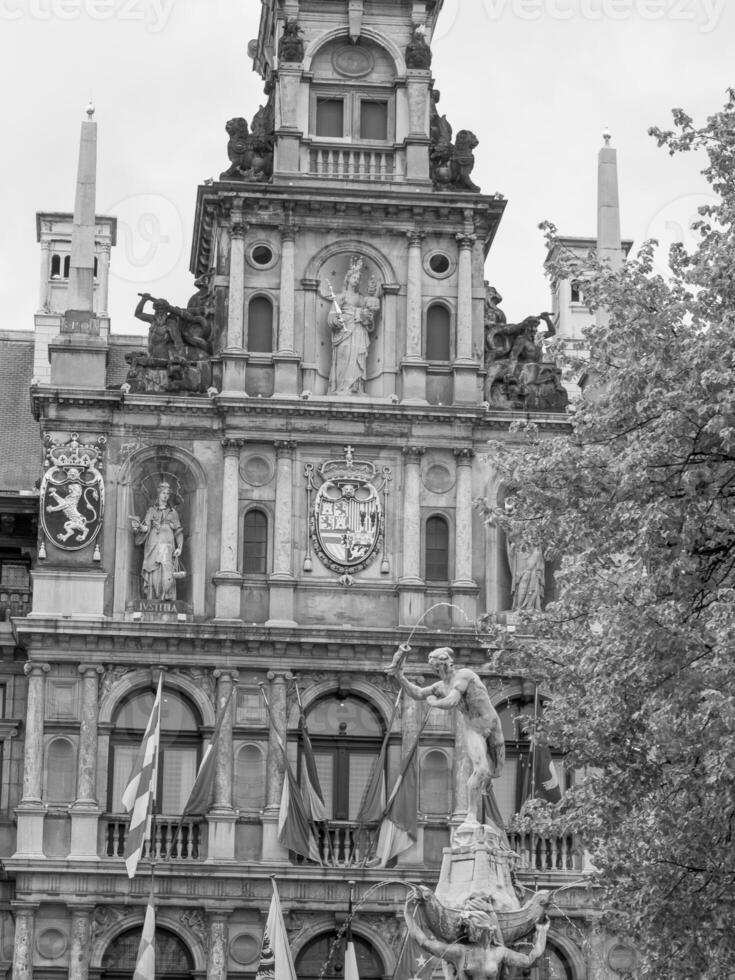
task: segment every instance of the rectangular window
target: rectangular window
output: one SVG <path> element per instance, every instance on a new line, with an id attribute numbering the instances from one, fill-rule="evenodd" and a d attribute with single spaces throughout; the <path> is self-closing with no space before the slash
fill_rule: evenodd
<path id="1" fill-rule="evenodd" d="M 47 681 L 46 690 L 46 705 L 45 718 L 50 721 L 78 720 L 80 714 L 78 693 L 78 685 L 76 680 L 66 679 L 55 679 Z"/>
<path id="2" fill-rule="evenodd" d="M 268 723 L 267 714 L 263 698 L 258 688 L 238 688 L 235 697 L 235 725 L 265 727 Z"/>
<path id="3" fill-rule="evenodd" d="M 166 815 L 180 815 L 191 791 L 196 776 L 197 764 L 197 751 L 195 747 L 189 748 L 168 748 L 162 754 L 162 785 L 160 807 L 160 812 Z"/>
<path id="4" fill-rule="evenodd" d="M 123 814 L 122 795 L 130 779 L 137 761 L 139 746 L 134 745 L 114 746 L 114 761 L 110 812 L 117 814 Z"/>
<path id="5" fill-rule="evenodd" d="M 316 104 L 316 135 L 321 137 L 340 138 L 344 137 L 344 101 L 340 98 L 317 97 Z"/>
<path id="6" fill-rule="evenodd" d="M 0 567 L 0 584 L 5 588 L 10 589 L 27 590 L 30 586 L 30 582 L 29 569 L 27 565 L 10 562 L 5 561 Z"/>
<path id="7" fill-rule="evenodd" d="M 360 106 L 360 139 L 372 141 L 386 141 L 388 137 L 388 102 L 381 101 L 362 100 Z"/>
<path id="8" fill-rule="evenodd" d="M 348 814 L 350 820 L 356 820 L 359 812 L 362 801 L 372 774 L 373 768 L 377 759 L 377 754 L 355 754 L 350 755 L 350 760 Z"/>

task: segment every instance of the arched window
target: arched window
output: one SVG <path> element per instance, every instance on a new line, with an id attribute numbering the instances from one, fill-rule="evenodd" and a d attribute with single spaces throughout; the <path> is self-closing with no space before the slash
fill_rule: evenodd
<path id="1" fill-rule="evenodd" d="M 76 794 L 76 756 L 73 744 L 67 738 L 55 738 L 47 745 L 45 772 L 45 791 L 44 798 L 47 803 L 69 803 L 74 801 Z"/>
<path id="2" fill-rule="evenodd" d="M 451 317 L 448 308 L 440 303 L 435 303 L 428 307 L 426 318 L 426 359 L 430 361 L 451 361 L 450 346 Z"/>
<path id="3" fill-rule="evenodd" d="M 200 720 L 189 702 L 180 694 L 164 688 L 162 701 L 160 755 L 159 759 L 157 797 L 159 813 L 168 816 L 180 816 L 194 783 L 201 749 L 201 740 L 199 732 Z M 111 813 L 122 813 L 122 795 L 136 763 L 143 734 L 149 718 L 154 698 L 153 692 L 135 693 L 118 710 L 114 720 L 108 806 Z"/>
<path id="4" fill-rule="evenodd" d="M 96 278 L 98 277 L 98 257 L 95 256 L 94 260 L 93 271 L 93 277 Z"/>
<path id="5" fill-rule="evenodd" d="M 61 258 L 58 254 L 54 254 L 51 259 L 51 270 L 50 272 L 51 278 L 59 278 L 61 270 Z"/>
<path id="6" fill-rule="evenodd" d="M 271 353 L 273 349 L 273 305 L 267 297 L 257 296 L 250 301 L 248 309 L 248 351 L 256 353 Z"/>
<path id="7" fill-rule="evenodd" d="M 449 528 L 447 520 L 443 517 L 435 515 L 427 519 L 425 533 L 425 581 L 439 581 L 444 582 L 449 580 Z"/>
<path id="8" fill-rule="evenodd" d="M 262 809 L 265 805 L 265 785 L 266 779 L 265 758 L 261 749 L 257 745 L 249 744 L 241 747 L 236 757 L 235 774 L 235 806 L 243 810 L 256 811 Z"/>
<path id="9" fill-rule="evenodd" d="M 451 811 L 450 788 L 450 770 L 448 757 L 444 752 L 437 750 L 431 750 L 425 754 L 421 762 L 420 779 L 419 809 L 424 813 L 430 815 L 447 815 Z"/>
<path id="10" fill-rule="evenodd" d="M 345 974 L 344 964 L 346 948 L 345 936 L 341 936 L 339 942 L 335 945 L 337 934 L 333 932 L 319 936 L 307 944 L 297 957 L 295 964 L 296 973 L 300 980 L 315 980 L 320 977 L 326 980 L 342 980 Z M 360 980 L 378 980 L 385 975 L 385 968 L 378 953 L 366 939 L 353 934 L 356 957 Z"/>
<path id="11" fill-rule="evenodd" d="M 244 574 L 265 574 L 267 570 L 267 551 L 268 523 L 266 514 L 262 511 L 254 508 L 245 513 L 243 532 L 243 561 L 242 568 Z"/>
<path id="12" fill-rule="evenodd" d="M 155 932 L 155 955 L 156 977 L 170 976 L 179 978 L 189 976 L 194 967 L 192 956 L 186 945 L 180 938 L 170 931 L 157 925 Z M 113 940 L 104 955 L 102 962 L 102 977 L 106 980 L 131 976 L 135 972 L 142 931 L 142 927 L 138 927 L 123 933 Z"/>
<path id="13" fill-rule="evenodd" d="M 313 747 L 317 771 L 328 817 L 333 820 L 355 821 L 379 755 L 384 729 L 382 720 L 376 710 L 361 698 L 338 692 L 313 704 L 307 714 L 307 724 Z"/>
<path id="14" fill-rule="evenodd" d="M 69 279 L 70 269 L 70 255 L 66 255 L 64 259 L 64 263 L 63 268 L 64 269 L 63 276 L 65 279 Z"/>

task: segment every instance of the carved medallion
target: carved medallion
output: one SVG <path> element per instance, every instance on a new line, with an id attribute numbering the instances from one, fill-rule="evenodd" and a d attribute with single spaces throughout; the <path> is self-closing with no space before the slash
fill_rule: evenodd
<path id="1" fill-rule="evenodd" d="M 367 568 L 377 555 L 384 537 L 385 526 L 381 495 L 387 498 L 387 485 L 391 478 L 390 468 L 384 467 L 381 472 L 371 461 L 355 459 L 353 448 L 348 446 L 344 452 L 344 460 L 333 459 L 325 461 L 316 472 L 312 463 L 306 466 L 310 539 L 319 558 L 330 569 L 347 575 Z M 311 502 L 312 491 L 316 494 L 313 508 Z"/>
<path id="2" fill-rule="evenodd" d="M 95 540 L 102 526 L 104 506 L 104 481 L 98 468 L 107 439 L 100 437 L 95 444 L 81 444 L 77 433 L 72 433 L 71 440 L 66 444 L 57 443 L 48 437 L 46 441 L 46 470 L 40 487 L 40 513 L 42 526 L 47 539 L 61 550 L 74 551 L 87 547 Z"/>
<path id="3" fill-rule="evenodd" d="M 334 52 L 332 60 L 333 66 L 337 73 L 347 77 L 354 78 L 362 77 L 368 74 L 373 70 L 375 63 L 373 54 L 367 49 L 353 45 L 343 45 Z"/>

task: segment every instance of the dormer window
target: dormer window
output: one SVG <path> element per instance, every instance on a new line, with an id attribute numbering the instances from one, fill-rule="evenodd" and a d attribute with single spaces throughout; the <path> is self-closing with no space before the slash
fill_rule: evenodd
<path id="1" fill-rule="evenodd" d="M 329 138 L 343 138 L 345 134 L 344 127 L 344 99 L 335 97 L 316 97 L 316 124 L 315 131 L 317 136 Z"/>
<path id="2" fill-rule="evenodd" d="M 314 91 L 312 102 L 312 132 L 317 138 L 332 139 L 345 139 L 351 142 L 383 143 L 393 139 L 394 121 L 393 98 L 383 97 L 364 91 L 343 91 L 339 93 Z"/>

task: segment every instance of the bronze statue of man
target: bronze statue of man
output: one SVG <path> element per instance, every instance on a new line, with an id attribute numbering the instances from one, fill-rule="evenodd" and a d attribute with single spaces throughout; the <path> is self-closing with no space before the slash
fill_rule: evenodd
<path id="1" fill-rule="evenodd" d="M 425 701 L 432 707 L 447 710 L 457 709 L 465 720 L 467 751 L 472 769 L 467 785 L 467 816 L 464 828 L 483 821 L 482 796 L 489 789 L 491 780 L 500 776 L 505 758 L 505 744 L 500 719 L 492 704 L 486 687 L 481 678 L 470 668 L 457 668 L 454 663 L 453 652 L 449 647 L 434 649 L 428 656 L 428 667 L 441 679 L 426 687 L 420 687 L 407 679 L 403 672 L 403 662 L 410 648 L 401 644 L 388 671 L 395 676 L 408 695 L 416 700 Z"/>

